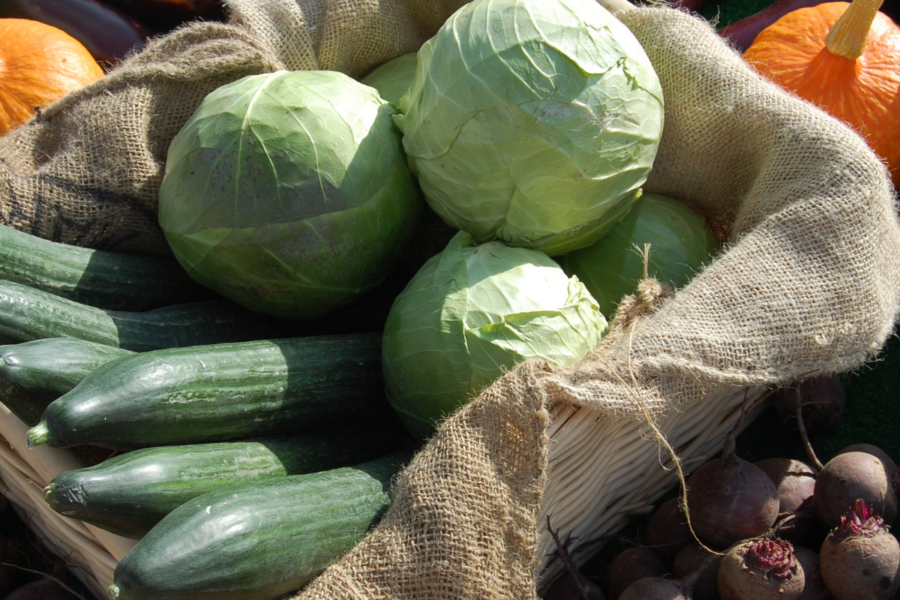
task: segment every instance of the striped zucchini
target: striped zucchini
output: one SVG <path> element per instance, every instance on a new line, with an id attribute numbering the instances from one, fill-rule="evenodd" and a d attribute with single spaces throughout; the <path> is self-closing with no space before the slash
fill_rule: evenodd
<path id="1" fill-rule="evenodd" d="M 209 493 L 189 501 L 169 514 L 141 540 L 116 567 L 109 595 L 120 600 L 269 600 L 301 587 L 355 545 L 388 508 L 390 481 L 408 455 L 393 455 L 361 465 L 306 475 L 296 475 Z"/>
<path id="2" fill-rule="evenodd" d="M 49 403 L 71 390 L 88 374 L 103 364 L 122 357 L 132 355 L 131 351 L 70 338 L 49 338 L 18 344 L 0 346 L 0 400 L 25 423 L 31 426 L 36 424 Z"/>
<path id="3" fill-rule="evenodd" d="M 20 231 L 8 226 L 0 225 L 0 279 L 26 285 L 87 305 L 114 310 L 143 311 L 158 307 L 216 298 L 215 294 L 192 280 L 176 261 L 161 258 L 95 250 L 51 241 Z"/>
<path id="4" fill-rule="evenodd" d="M 12 282 L 0 281 L 0 343 L 18 343 L 53 337 L 70 337 L 135 351 L 140 351 L 214 343 L 244 341 L 286 334 L 291 328 L 282 321 L 244 309 L 229 301 L 215 300 L 176 305 L 143 312 L 113 311 L 92 307 L 65 299 L 47 292 Z"/>
<path id="5" fill-rule="evenodd" d="M 182 504 L 205 493 L 272 478 L 322 471 L 354 464 L 398 450 L 411 441 L 398 425 L 392 428 L 355 427 L 241 441 L 147 448 L 116 456 L 92 467 L 65 472 L 54 478 L 44 490 L 44 499 L 55 511 L 67 517 L 81 520 L 126 537 L 140 538 L 165 516 Z"/>
<path id="6" fill-rule="evenodd" d="M 393 414 L 384 396 L 380 356 L 381 336 L 377 334 L 353 334 L 341 336 L 321 336 L 178 348 L 142 353 L 99 367 L 70 392 L 48 405 L 40 423 L 28 431 L 28 443 L 61 447 L 89 444 L 116 449 L 220 441 L 314 429 L 329 424 Z"/>

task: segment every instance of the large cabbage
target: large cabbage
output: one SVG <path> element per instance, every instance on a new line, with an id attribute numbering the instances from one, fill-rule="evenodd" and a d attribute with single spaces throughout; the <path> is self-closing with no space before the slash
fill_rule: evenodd
<path id="1" fill-rule="evenodd" d="M 417 62 L 417 54 L 413 52 L 402 55 L 384 63 L 366 75 L 361 82 L 374 88 L 378 91 L 382 98 L 398 106 L 403 95 L 407 93 L 415 73 Z"/>
<path id="2" fill-rule="evenodd" d="M 625 218 L 614 226 L 603 238 L 590 246 L 573 252 L 560 259 L 560 264 L 567 273 L 578 277 L 596 300 L 605 316 L 611 319 L 624 296 L 635 293 L 638 284 L 644 276 L 644 245 L 650 244 L 646 274 L 677 288 L 684 286 L 719 250 L 719 242 L 703 216 L 677 201 L 657 194 L 645 193 Z"/>
<path id="3" fill-rule="evenodd" d="M 342 74 L 328 71 L 281 72 L 243 78 L 210 93 L 170 145 L 159 201 L 159 221 L 179 262 L 195 280 L 252 309 L 288 318 L 310 318 L 332 311 L 382 282 L 409 238 L 424 201 L 408 169 L 392 117 L 397 110 L 380 98 L 375 90 Z"/>
<path id="4" fill-rule="evenodd" d="M 456 233 L 445 249 L 423 266 L 392 305 L 383 336 L 383 365 L 388 398 L 410 432 L 421 439 L 429 435 L 438 420 L 460 407 L 514 364 L 534 357 L 558 366 L 573 364 L 599 343 L 608 326 L 595 301 L 577 278 L 567 276 L 558 264 L 541 252 L 490 242 L 478 246 L 467 233 Z"/>
<path id="5" fill-rule="evenodd" d="M 630 31 L 594 0 L 476 0 L 460 8 L 419 51 L 416 74 L 408 92 L 400 101 L 400 114 L 395 119 L 404 134 L 403 143 L 430 206 L 447 222 L 471 234 L 476 241 L 498 240 L 556 255 L 589 245 L 626 214 L 647 177 L 656 155 L 663 125 L 663 97 L 658 78 L 644 50 Z"/>

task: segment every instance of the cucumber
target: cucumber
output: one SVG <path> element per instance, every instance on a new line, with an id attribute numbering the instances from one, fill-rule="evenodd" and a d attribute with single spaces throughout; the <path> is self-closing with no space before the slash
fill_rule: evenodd
<path id="1" fill-rule="evenodd" d="M 301 587 L 354 546 L 383 514 L 390 502 L 389 491 L 390 481 L 408 455 L 397 454 L 359 465 L 311 474 L 290 476 L 213 492 L 192 499 L 169 514 L 141 540 L 116 566 L 110 596 L 124 600 L 269 600 Z"/>
<path id="2" fill-rule="evenodd" d="M 39 421 L 45 408 L 55 398 L 32 393 L 16 385 L 0 380 L 0 402 L 4 405 L 20 420 L 29 427 L 36 425 Z"/>
<path id="3" fill-rule="evenodd" d="M 70 392 L 48 405 L 41 422 L 28 431 L 27 441 L 31 446 L 44 443 L 58 447 L 88 444 L 117 449 L 229 440 L 314 429 L 325 425 L 394 414 L 384 396 L 380 354 L 381 338 L 380 334 L 355 334 L 351 335 L 296 338 L 178 348 L 141 353 L 99 367 Z"/>
<path id="4" fill-rule="evenodd" d="M 18 343 L 53 337 L 70 337 L 139 352 L 164 348 L 251 340 L 285 334 L 286 325 L 283 321 L 244 309 L 227 300 L 214 300 L 175 305 L 144 312 L 112 311 L 74 302 L 35 288 L 7 281 L 0 281 L 0 343 Z"/>
<path id="5" fill-rule="evenodd" d="M 42 413 L 51 402 L 71 390 L 88 374 L 105 363 L 135 353 L 126 350 L 70 338 L 50 338 L 17 344 L 0 346 L 0 400 L 27 425 L 32 426 L 39 422 Z"/>
<path id="6" fill-rule="evenodd" d="M 65 472 L 54 478 L 44 490 L 44 500 L 59 514 L 84 521 L 125 537 L 140 538 L 166 515 L 192 498 L 220 489 L 273 478 L 321 471 L 351 465 L 398 450 L 410 441 L 398 423 L 395 428 L 356 427 L 230 442 L 147 448 L 116 456 L 92 467 Z"/>
<path id="7" fill-rule="evenodd" d="M 177 261 L 154 257 L 95 250 L 50 241 L 15 229 L 5 225 L 0 225 L 0 279 L 27 285 L 86 305 L 115 310 L 140 311 L 165 306 L 215 298 L 216 294 L 191 279 Z"/>
<path id="8" fill-rule="evenodd" d="M 29 390 L 43 390 L 61 396 L 72 389 L 89 374 L 102 365 L 119 358 L 135 355 L 132 351 L 77 339 L 63 337 L 42 339 L 16 344 L 0 346 L 0 380 L 15 384 Z"/>

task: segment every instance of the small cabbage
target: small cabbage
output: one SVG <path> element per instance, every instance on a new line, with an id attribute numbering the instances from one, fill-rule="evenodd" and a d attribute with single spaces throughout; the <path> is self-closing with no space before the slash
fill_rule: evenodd
<path id="1" fill-rule="evenodd" d="M 634 293 L 644 274 L 643 245 L 650 244 L 647 274 L 676 288 L 684 286 L 719 250 L 719 243 L 704 217 L 677 201 L 660 195 L 645 193 L 626 217 L 618 223 L 601 239 L 589 247 L 575 251 L 559 259 L 565 272 L 579 278 L 597 301 L 605 316 L 611 319 L 623 297 Z"/>
<path id="2" fill-rule="evenodd" d="M 383 365 L 388 398 L 411 434 L 421 439 L 432 433 L 435 422 L 476 396 L 479 392 L 515 364 L 533 358 L 544 360 L 561 367 L 576 362 L 599 343 L 608 326 L 596 303 L 577 278 L 567 276 L 555 261 L 537 250 L 510 247 L 495 241 L 477 246 L 469 234 L 459 232 L 450 241 L 445 249 L 426 263 L 395 300 L 388 317 L 383 338 Z"/>
<path id="3" fill-rule="evenodd" d="M 415 77 L 395 119 L 404 134 L 402 142 L 430 206 L 447 222 L 471 234 L 477 242 L 496 240 L 557 255 L 591 244 L 626 214 L 637 197 L 655 159 L 663 127 L 663 95 L 657 75 L 641 45 L 627 27 L 594 0 L 475 0 L 452 14 L 435 36 L 420 47 Z"/>
<path id="4" fill-rule="evenodd" d="M 382 281 L 407 242 L 424 203 L 408 168 L 392 118 L 397 111 L 372 89 L 336 71 L 283 71 L 244 78 L 211 92 L 170 144 L 159 200 L 159 222 L 178 261 L 195 280 L 250 309 L 292 319 L 306 319 L 325 314 L 349 302 Z"/>
<path id="5" fill-rule="evenodd" d="M 415 74 L 417 62 L 417 54 L 413 52 L 404 54 L 381 65 L 364 77 L 361 82 L 378 90 L 381 97 L 399 108 L 401 97 L 407 92 Z"/>

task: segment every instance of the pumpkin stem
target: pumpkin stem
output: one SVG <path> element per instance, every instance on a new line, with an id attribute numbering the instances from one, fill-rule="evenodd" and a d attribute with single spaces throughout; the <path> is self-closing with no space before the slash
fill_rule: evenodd
<path id="1" fill-rule="evenodd" d="M 853 0 L 848 8 L 832 27 L 825 38 L 826 48 L 832 53 L 851 60 L 859 58 L 863 53 L 871 26 L 884 0 Z"/>

